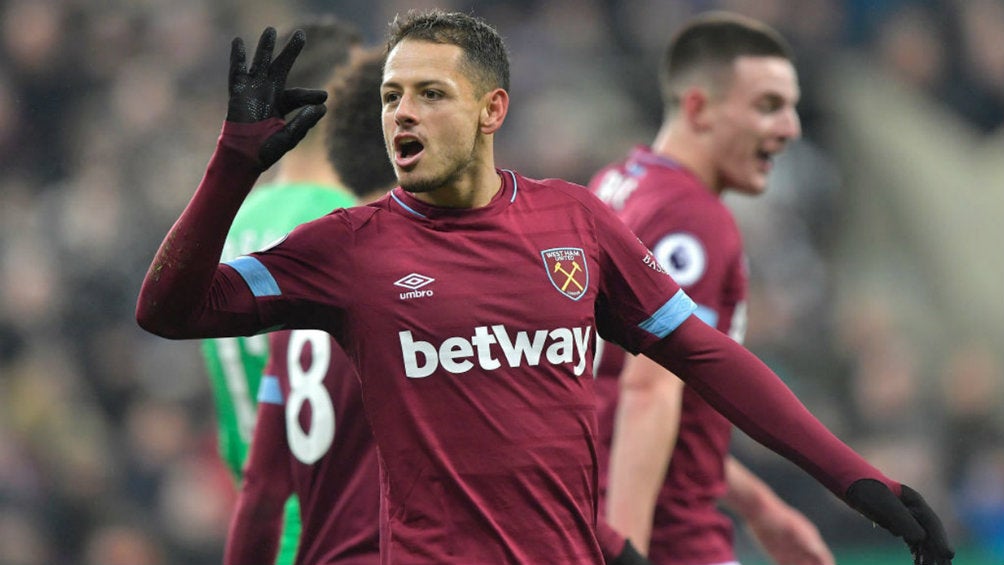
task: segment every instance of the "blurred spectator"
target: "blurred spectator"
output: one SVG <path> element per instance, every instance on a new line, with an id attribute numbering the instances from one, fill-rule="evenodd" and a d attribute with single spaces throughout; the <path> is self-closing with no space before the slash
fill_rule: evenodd
<path id="1" fill-rule="evenodd" d="M 86 544 L 84 565 L 166 565 L 164 550 L 152 535 L 146 531 L 136 522 L 121 524 L 108 525 L 97 528 Z"/>
<path id="2" fill-rule="evenodd" d="M 963 81 L 953 92 L 954 98 L 949 101 L 953 107 L 984 133 L 993 133 L 1004 123 L 1004 34 L 1004 4 L 995 0 L 953 0 L 952 5 L 959 13 L 959 25 L 958 36 L 961 41 L 961 69 Z"/>
<path id="3" fill-rule="evenodd" d="M 52 540 L 46 537 L 38 519 L 32 514 L 26 511 L 0 510 L 0 563 L 7 565 L 45 565 L 53 562 L 53 554 L 50 550 Z"/>
<path id="4" fill-rule="evenodd" d="M 946 414 L 945 433 L 951 440 L 945 442 L 942 455 L 946 470 L 948 486 L 951 490 L 958 515 L 971 540 L 998 561 L 1004 559 L 1004 421 L 1001 407 L 1004 403 L 1004 365 L 999 354 L 983 340 L 974 340 L 957 347 L 948 358 L 942 370 L 940 381 Z"/>
<path id="5" fill-rule="evenodd" d="M 947 30 L 940 25 L 935 14 L 923 4 L 907 5 L 890 13 L 880 26 L 876 40 L 877 55 L 893 76 L 916 87 L 936 92 L 945 84 L 950 54 L 945 51 Z"/>
<path id="6" fill-rule="evenodd" d="M 940 380 L 941 395 L 944 400 L 945 422 L 945 434 L 956 440 L 946 442 L 944 458 L 946 469 L 946 479 L 953 488 L 958 488 L 966 477 L 967 470 L 986 447 L 994 447 L 1004 442 L 1004 412 L 1001 408 L 1004 403 L 1004 365 L 998 352 L 983 340 L 975 340 L 963 344 L 950 353 L 941 369 Z"/>

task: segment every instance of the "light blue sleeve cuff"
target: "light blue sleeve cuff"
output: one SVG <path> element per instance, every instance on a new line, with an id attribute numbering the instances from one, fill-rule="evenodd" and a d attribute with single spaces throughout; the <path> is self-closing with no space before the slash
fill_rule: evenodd
<path id="1" fill-rule="evenodd" d="M 265 265 L 255 258 L 250 256 L 242 256 L 225 263 L 236 270 L 246 282 L 255 297 L 274 296 L 282 295 L 277 283 Z"/>
<path id="2" fill-rule="evenodd" d="M 279 384 L 278 377 L 271 375 L 263 375 L 259 387 L 257 399 L 259 403 L 263 403 L 279 405 L 283 405 L 283 396 Z"/>
<path id="3" fill-rule="evenodd" d="M 719 316 L 715 310 L 709 307 L 702 305 L 697 305 L 695 315 L 700 319 L 713 328 L 717 328 Z"/>
<path id="4" fill-rule="evenodd" d="M 681 289 L 649 318 L 640 324 L 640 328 L 660 338 L 667 336 L 686 320 L 690 315 L 696 311 L 697 307 L 693 300 Z"/>

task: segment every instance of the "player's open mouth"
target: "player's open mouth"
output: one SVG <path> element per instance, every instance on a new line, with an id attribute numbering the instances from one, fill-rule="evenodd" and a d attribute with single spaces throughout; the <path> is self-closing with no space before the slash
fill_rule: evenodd
<path id="1" fill-rule="evenodd" d="M 400 136 L 395 139 L 395 161 L 396 165 L 402 168 L 407 168 L 414 165 L 418 160 L 424 150 L 424 145 L 416 138 L 409 136 Z"/>
<path id="2" fill-rule="evenodd" d="M 756 156 L 761 165 L 761 167 L 769 169 L 772 163 L 773 153 L 768 151 L 763 150 L 759 150 L 756 152 Z"/>

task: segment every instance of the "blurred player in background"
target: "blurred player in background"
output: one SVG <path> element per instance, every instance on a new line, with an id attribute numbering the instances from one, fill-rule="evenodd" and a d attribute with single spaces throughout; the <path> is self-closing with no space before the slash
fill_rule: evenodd
<path id="1" fill-rule="evenodd" d="M 636 147 L 626 159 L 599 171 L 589 186 L 605 200 L 652 251 L 659 263 L 697 303 L 697 316 L 741 344 L 746 327 L 746 262 L 738 226 L 721 198 L 727 189 L 754 196 L 764 191 L 773 158 L 801 133 L 797 107 L 799 87 L 789 46 L 777 32 L 758 21 L 732 14 L 711 11 L 690 21 L 679 30 L 667 49 L 660 76 L 665 119 L 652 147 Z M 718 508 L 720 500 L 742 517 L 762 548 L 780 565 L 832 565 L 833 557 L 810 520 L 780 500 L 772 490 L 727 453 L 733 425 L 690 387 L 645 356 L 626 356 L 623 350 L 608 344 L 597 362 L 598 413 L 601 431 L 601 494 L 606 504 L 606 517 L 658 565 L 705 565 L 735 563 L 732 520 Z M 608 470 L 612 442 L 617 464 Z"/>
<path id="2" fill-rule="evenodd" d="M 327 162 L 323 131 L 318 129 L 306 137 L 278 168 L 272 181 L 255 188 L 237 214 L 223 249 L 222 260 L 227 261 L 263 248 L 276 241 L 297 225 L 325 214 L 336 208 L 354 205 L 356 201 Z M 268 352 L 268 335 L 260 334 L 249 337 L 232 337 L 202 341 L 202 346 L 216 405 L 220 454 L 240 485 L 256 417 L 256 400 Z M 331 16 L 321 16 L 304 20 L 298 28 L 309 34 L 311 40 L 304 49 L 296 69 L 290 75 L 296 84 L 312 88 L 324 88 L 332 78 L 336 68 L 348 62 L 352 52 L 360 47 L 361 35 L 352 25 Z M 293 564 L 300 532 L 299 509 L 295 496 L 288 501 L 282 528 L 283 534 L 277 565 Z"/>
<path id="3" fill-rule="evenodd" d="M 218 259 L 233 217 L 260 174 L 293 148 L 324 113 L 324 91 L 287 89 L 286 76 L 304 42 L 303 33 L 294 34 L 274 58 L 275 31 L 265 30 L 249 67 L 241 39 L 232 42 L 227 118 L 201 184 L 156 253 L 138 297 L 136 319 L 145 330 L 172 339 L 246 335 L 279 328 L 325 330 L 338 340 L 360 375 L 364 403 L 378 447 L 381 475 L 381 563 L 400 565 L 505 563 L 571 565 L 604 562 L 596 535 L 596 410 L 592 368 L 594 333 L 656 360 L 686 380 L 749 435 L 798 464 L 847 503 L 904 540 L 920 562 L 945 565 L 953 555 L 939 518 L 918 493 L 881 473 L 830 433 L 758 358 L 694 315 L 695 305 L 616 215 L 583 187 L 558 179 L 535 180 L 495 166 L 494 137 L 509 112 L 509 64 L 504 44 L 496 29 L 470 14 L 429 10 L 397 18 L 392 26 L 381 89 L 383 133 L 399 186 L 371 205 L 338 210 L 299 227 L 277 246 L 221 264 Z"/>
<path id="4" fill-rule="evenodd" d="M 302 532 L 296 564 L 369 565 L 379 564 L 379 472 L 373 438 L 364 412 L 358 379 L 347 356 L 328 334 L 318 330 L 294 330 L 268 333 L 270 355 L 260 389 L 257 423 L 234 519 L 228 537 L 224 565 L 252 565 L 275 553 L 283 504 L 294 493 L 299 502 L 302 519 Z M 322 123 L 329 160 L 343 185 L 350 187 L 360 202 L 370 202 L 394 186 L 396 178 L 386 154 L 380 123 L 380 87 L 384 57 L 382 47 L 355 53 L 349 66 L 340 68 L 330 91 L 328 118 Z"/>

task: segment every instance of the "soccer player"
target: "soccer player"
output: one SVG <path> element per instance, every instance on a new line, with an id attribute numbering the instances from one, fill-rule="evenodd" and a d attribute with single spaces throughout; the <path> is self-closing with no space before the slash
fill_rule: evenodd
<path id="1" fill-rule="evenodd" d="M 317 130 L 306 137 L 284 160 L 270 183 L 259 186 L 252 192 L 235 218 L 222 250 L 222 260 L 227 261 L 266 247 L 301 223 L 314 219 L 336 208 L 354 205 L 356 200 L 327 163 L 323 131 Z M 230 337 L 203 341 L 202 348 L 216 404 L 219 452 L 240 485 L 256 418 L 256 400 L 268 352 L 268 342 L 265 334 L 246 337 Z M 310 34 L 312 44 L 301 53 L 299 63 L 289 77 L 298 84 L 320 89 L 331 79 L 337 66 L 347 63 L 351 54 L 361 43 L 361 34 L 351 25 L 332 16 L 319 16 L 297 27 Z M 300 532 L 299 510 L 296 497 L 288 499 L 282 528 L 282 539 L 276 564 L 283 565 L 293 564 Z"/>
<path id="2" fill-rule="evenodd" d="M 732 215 L 720 198 L 727 189 L 754 195 L 763 193 L 773 157 L 801 133 L 796 107 L 800 93 L 789 47 L 780 35 L 761 22 L 729 13 L 711 12 L 688 21 L 669 44 L 661 71 L 665 121 L 651 147 L 636 147 L 627 158 L 603 169 L 590 181 L 590 188 L 616 211 L 698 306 L 696 316 L 741 343 L 745 329 L 747 275 L 741 237 Z M 735 563 L 733 523 L 717 506 L 722 501 L 744 519 L 762 548 L 779 564 L 832 565 L 833 557 L 814 525 L 728 454 L 732 425 L 698 393 L 645 356 L 630 357 L 614 345 L 605 345 L 597 362 L 598 413 L 601 437 L 600 482 L 607 520 L 658 565 L 705 565 Z M 612 441 L 617 464 L 607 472 Z"/>
<path id="3" fill-rule="evenodd" d="M 283 503 L 295 492 L 303 519 L 297 564 L 370 565 L 379 564 L 379 475 L 374 440 L 364 413 L 358 379 L 347 356 L 329 335 L 319 330 L 293 330 L 268 333 L 270 355 L 260 389 L 258 415 L 243 484 L 227 540 L 224 565 L 256 564 L 275 554 Z M 380 120 L 381 105 L 379 95 L 384 57 L 382 47 L 355 52 L 350 64 L 339 69 L 330 90 L 329 112 L 324 129 L 328 158 L 342 184 L 348 186 L 362 203 L 372 201 L 395 185 L 395 176 L 384 148 Z"/>
<path id="4" fill-rule="evenodd" d="M 220 265 L 217 258 L 233 216 L 259 175 L 299 141 L 324 113 L 323 91 L 286 89 L 286 75 L 304 41 L 297 33 L 274 58 L 275 30 L 264 31 L 249 69 L 239 37 L 232 45 L 229 113 L 202 182 L 155 256 L 138 297 L 137 322 L 146 330 L 171 339 L 250 334 L 274 328 L 325 330 L 336 338 L 360 375 L 365 408 L 377 443 L 381 474 L 381 561 L 394 564 L 603 563 L 596 537 L 596 417 L 591 362 L 596 334 L 656 360 L 688 382 L 749 435 L 799 464 L 837 495 L 905 541 L 924 563 L 949 563 L 952 555 L 939 518 L 915 491 L 883 475 L 824 428 L 765 365 L 738 344 L 694 316 L 695 305 L 616 215 L 583 187 L 557 179 L 535 180 L 495 166 L 493 141 L 508 112 L 508 57 L 499 33 L 474 15 L 431 10 L 396 18 L 389 39 L 381 89 L 383 132 L 399 186 L 371 205 L 340 210 L 298 227 L 279 245 Z"/>

